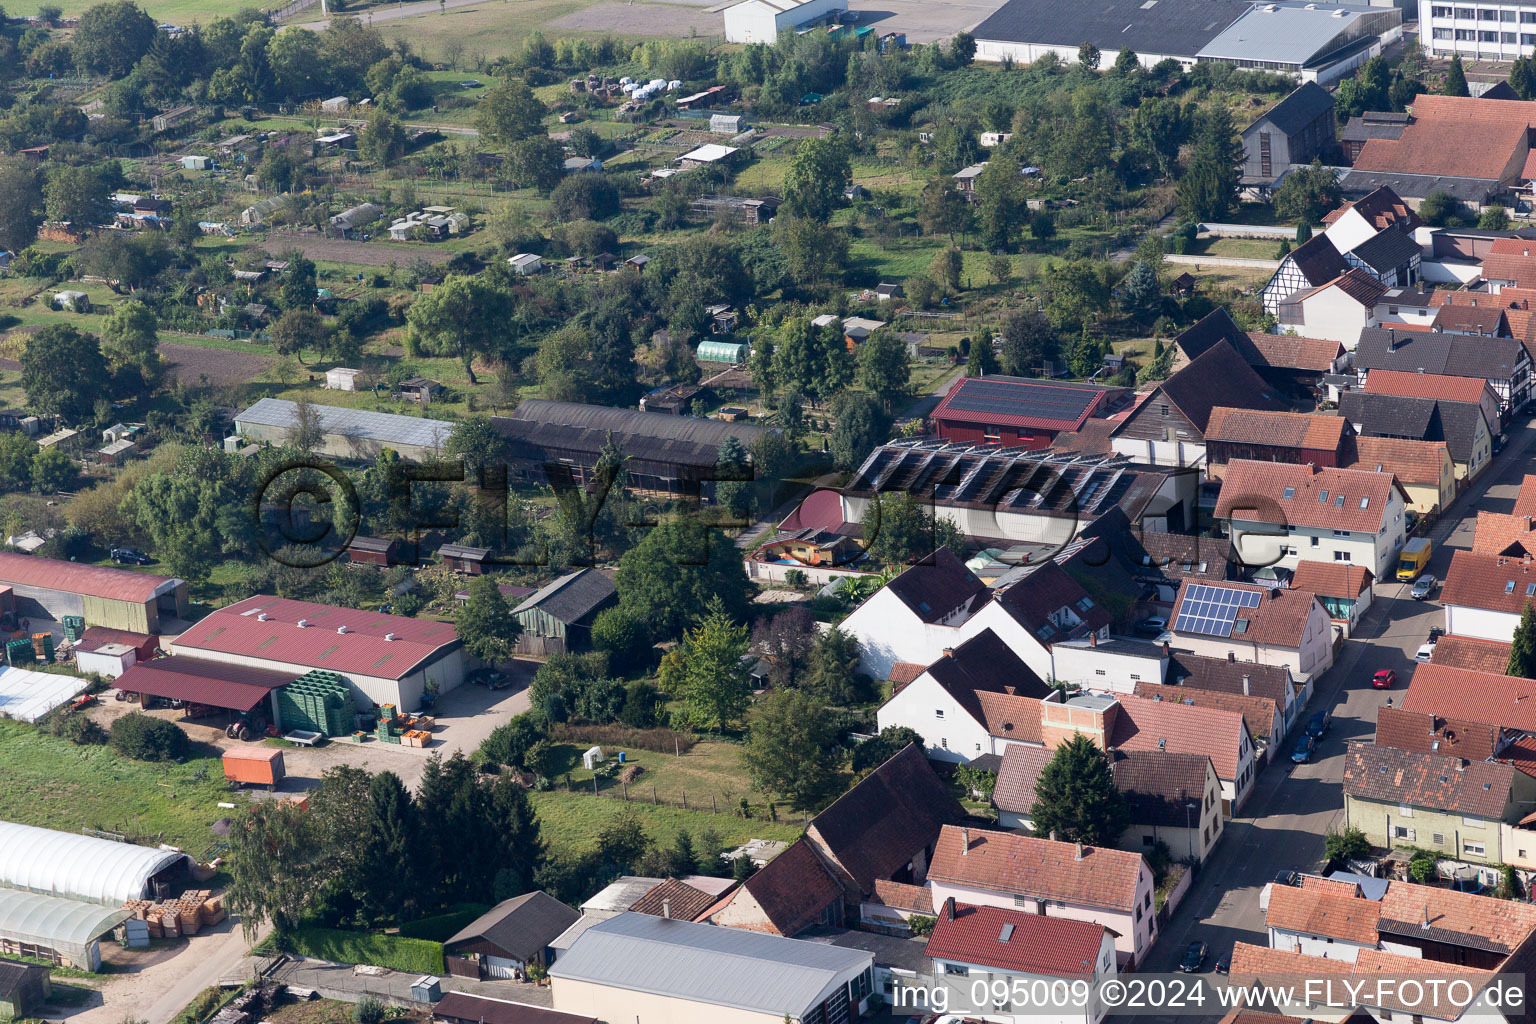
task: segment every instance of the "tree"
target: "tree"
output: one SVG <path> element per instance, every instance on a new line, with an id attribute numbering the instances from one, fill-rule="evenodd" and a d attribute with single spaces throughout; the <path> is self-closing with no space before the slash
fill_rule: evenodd
<path id="1" fill-rule="evenodd" d="M 1128 823 L 1129 811 L 1124 794 L 1115 787 L 1108 756 L 1085 735 L 1075 734 L 1070 741 L 1058 747 L 1039 775 L 1035 787 L 1035 799 L 1031 812 L 1036 835 L 1054 835 L 1061 840 L 1099 846 L 1115 846 Z"/>
<path id="2" fill-rule="evenodd" d="M 795 283 L 805 287 L 818 286 L 836 277 L 848 264 L 848 233 L 810 219 L 781 213 L 773 221 L 772 236 L 782 253 L 784 270 Z"/>
<path id="3" fill-rule="evenodd" d="M 1129 76 L 1139 71 L 1141 66 L 1137 53 L 1129 47 L 1123 47 L 1118 53 L 1113 68 L 1114 72 L 1121 77 Z"/>
<path id="4" fill-rule="evenodd" d="M 715 502 L 720 508 L 728 510 L 735 518 L 744 518 L 750 514 L 751 504 L 753 472 L 748 460 L 747 451 L 736 436 L 730 434 L 718 448 L 715 470 Z"/>
<path id="5" fill-rule="evenodd" d="M 531 136 L 543 134 L 542 122 L 549 110 L 540 102 L 526 82 L 518 78 L 508 78 L 499 83 L 482 97 L 476 110 L 475 123 L 482 137 L 494 145 L 506 146 Z"/>
<path id="6" fill-rule="evenodd" d="M 513 617 L 494 576 L 477 576 L 468 585 L 468 599 L 456 616 L 455 623 L 458 634 L 468 652 L 488 664 L 498 664 L 510 658 L 521 631 L 518 621 Z"/>
<path id="7" fill-rule="evenodd" d="M 370 921 L 409 918 L 417 900 L 416 874 L 419 867 L 421 826 L 410 794 L 396 774 L 386 771 L 373 776 L 368 785 L 369 822 L 365 833 L 359 837 L 356 860 L 352 867 L 355 897 Z"/>
<path id="8" fill-rule="evenodd" d="M 1121 283 L 1120 303 L 1123 310 L 1138 324 L 1148 324 L 1161 312 L 1162 300 L 1161 288 L 1156 275 L 1151 266 L 1138 260 Z"/>
<path id="9" fill-rule="evenodd" d="M 51 324 L 28 337 L 21 359 L 22 369 L 21 381 L 31 411 L 44 416 L 57 416 L 70 423 L 84 422 L 92 417 L 96 400 L 108 392 L 109 374 L 96 337 L 66 324 Z"/>
<path id="10" fill-rule="evenodd" d="M 74 462 L 62 451 L 55 447 L 40 449 L 32 456 L 29 475 L 32 489 L 41 494 L 57 493 L 65 488 L 76 477 L 76 468 Z"/>
<path id="11" fill-rule="evenodd" d="M 1096 319 L 1108 304 L 1109 290 L 1103 278 L 1103 265 L 1087 260 L 1073 260 L 1049 265 L 1042 276 L 1040 288 L 1044 305 L 1044 313 L 1051 324 L 1059 329 L 1075 331 Z"/>
<path id="12" fill-rule="evenodd" d="M 1421 203 L 1419 216 L 1426 225 L 1437 227 L 1457 226 L 1465 223 L 1466 208 L 1456 199 L 1444 191 L 1435 191 L 1426 196 Z"/>
<path id="13" fill-rule="evenodd" d="M 744 715 L 750 699 L 750 681 L 743 660 L 749 648 L 747 627 L 736 622 L 721 599 L 712 598 L 698 624 L 686 633 L 682 644 L 663 659 L 660 680 L 663 689 L 681 702 L 682 717 L 692 729 L 722 729 L 731 727 Z"/>
<path id="14" fill-rule="evenodd" d="M 1055 361 L 1059 354 L 1059 341 L 1056 333 L 1042 312 L 1032 309 L 1015 309 L 1004 315 L 1001 327 L 1001 362 L 1003 371 L 1013 376 L 1033 376 L 1039 372 L 1047 360 Z M 973 349 L 972 358 L 976 358 L 977 350 L 985 350 L 990 354 L 990 346 L 982 341 Z"/>
<path id="15" fill-rule="evenodd" d="M 1202 118 L 1193 153 L 1177 189 L 1180 204 L 1186 215 L 1194 220 L 1215 220 L 1227 216 L 1237 201 L 1237 192 L 1240 179 L 1239 165 L 1243 157 L 1242 147 L 1232 123 L 1230 113 L 1224 105 L 1218 105 Z"/>
<path id="16" fill-rule="evenodd" d="M 1354 826 L 1348 826 L 1340 832 L 1330 829 L 1325 833 L 1325 852 L 1330 862 L 1341 863 L 1366 857 L 1370 854 L 1371 844 L 1363 831 Z"/>
<path id="17" fill-rule="evenodd" d="M 883 764 L 910 744 L 916 743 L 921 750 L 924 742 L 920 734 L 906 726 L 887 726 L 873 737 L 860 743 L 852 751 L 851 766 L 855 774 L 861 776 Z"/>
<path id="18" fill-rule="evenodd" d="M 956 67 L 967 67 L 974 61 L 977 47 L 976 40 L 970 33 L 961 31 L 952 38 L 950 46 L 950 53 L 951 59 Z"/>
<path id="19" fill-rule="evenodd" d="M 36 240 L 36 232 L 43 220 L 44 201 L 38 173 L 30 161 L 19 157 L 0 159 L 0 247 L 18 254 Z"/>
<path id="20" fill-rule="evenodd" d="M 984 339 L 974 344 L 969 354 L 965 374 L 969 377 L 979 377 L 999 372 L 998 358 L 989 340 Z"/>
<path id="21" fill-rule="evenodd" d="M 1100 67 L 1102 56 L 1100 49 L 1090 42 L 1083 42 L 1078 49 L 1078 63 L 1090 71 L 1097 71 Z"/>
<path id="22" fill-rule="evenodd" d="M 1480 213 L 1477 223 L 1477 227 L 1482 230 L 1489 230 L 1502 231 L 1509 227 L 1510 221 L 1505 208 L 1495 202 Z"/>
<path id="23" fill-rule="evenodd" d="M 1536 60 L 1531 57 L 1522 57 L 1516 59 L 1512 64 L 1508 80 L 1511 87 L 1522 100 L 1530 100 L 1536 97 Z"/>
<path id="24" fill-rule="evenodd" d="M 253 941 L 263 920 L 269 920 L 279 935 L 290 933 L 298 927 L 305 910 L 334 877 L 334 864 L 322 854 L 321 817 L 300 804 L 284 800 L 258 801 L 236 819 L 228 834 L 230 882 L 224 894 L 230 911 L 239 917 L 246 940 Z"/>
<path id="25" fill-rule="evenodd" d="M 61 163 L 50 167 L 45 193 L 45 207 L 48 219 L 55 221 L 67 221 L 79 227 L 89 227 L 109 222 L 112 216 L 112 206 L 108 197 L 111 190 L 111 183 L 103 169 L 90 165 L 73 166 Z"/>
<path id="26" fill-rule="evenodd" d="M 1021 168 L 1017 160 L 1008 153 L 993 155 L 976 180 L 975 191 L 978 198 L 978 217 L 983 245 L 990 251 L 1001 250 L 1012 250 L 1017 244 L 1021 228 L 1029 214 Z"/>
<path id="27" fill-rule="evenodd" d="M 92 73 L 115 79 L 124 77 L 149 49 L 157 33 L 157 23 L 131 0 L 115 0 L 111 2 L 97 4 L 84 11 L 71 38 L 71 46 L 76 66 Z"/>
<path id="28" fill-rule="evenodd" d="M 620 608 L 612 607 L 604 610 L 595 617 L 591 629 L 591 641 L 594 649 L 605 652 L 608 656 L 610 672 L 625 673 L 644 663 L 648 646 L 644 626 Z"/>
<path id="29" fill-rule="evenodd" d="M 302 350 L 307 347 L 318 354 L 324 349 L 329 332 L 321 315 L 312 308 L 289 308 L 273 322 L 269 330 L 272 346 L 279 354 L 291 354 L 302 360 Z"/>
<path id="30" fill-rule="evenodd" d="M 1459 54 L 1454 54 L 1451 59 L 1447 73 L 1441 88 L 1441 95 L 1457 97 L 1468 97 L 1470 93 L 1462 62 Z"/>
<path id="31" fill-rule="evenodd" d="M 894 403 L 905 395 L 910 381 L 910 354 L 906 344 L 891 330 L 879 330 L 867 339 L 857 352 L 857 383 L 878 397 L 886 414 L 892 414 Z"/>
<path id="32" fill-rule="evenodd" d="M 163 374 L 163 366 L 158 353 L 158 321 L 154 313 L 141 302 L 129 299 L 118 307 L 108 316 L 102 327 L 101 348 L 108 370 L 120 379 L 125 374 L 132 378 L 132 386 L 124 389 L 130 392 L 136 390 L 151 390 L 158 384 Z M 123 380 L 118 386 L 128 385 L 129 381 Z"/>
<path id="33" fill-rule="evenodd" d="M 314 452 L 323 444 L 325 432 L 319 412 L 307 398 L 301 397 L 294 405 L 293 424 L 288 434 L 287 444 L 303 452 Z"/>
<path id="34" fill-rule="evenodd" d="M 908 492 L 887 492 L 871 501 L 861 520 L 866 548 L 871 558 L 880 565 L 903 566 L 916 563 L 931 556 L 941 547 L 949 547 L 957 553 L 963 552 L 964 538 L 952 518 L 932 512 L 930 500 Z"/>
<path id="35" fill-rule="evenodd" d="M 121 506 L 124 516 L 151 541 L 151 548 L 181 578 L 197 578 L 228 553 L 239 550 L 246 525 L 242 499 L 236 496 L 226 482 L 185 472 L 151 474 L 138 481 Z"/>
<path id="36" fill-rule="evenodd" d="M 190 745 L 187 734 L 175 723 L 136 712 L 114 719 L 110 730 L 112 747 L 125 756 L 142 761 L 173 761 L 185 756 Z"/>
<path id="37" fill-rule="evenodd" d="M 1324 215 L 1339 205 L 1342 200 L 1342 192 L 1334 170 L 1324 167 L 1319 160 L 1314 160 L 1310 166 L 1292 171 L 1275 191 L 1273 201 L 1276 212 L 1281 218 L 1309 224 L 1320 224 Z"/>
<path id="38" fill-rule="evenodd" d="M 825 223 L 842 201 L 844 190 L 851 181 L 851 157 L 847 146 L 840 134 L 832 134 L 821 138 L 802 141 L 786 172 L 784 187 L 784 204 L 791 215 Z"/>
<path id="39" fill-rule="evenodd" d="M 620 606 L 637 622 L 643 624 L 654 640 L 677 638 L 687 624 L 703 616 L 712 598 L 718 597 L 730 616 L 743 616 L 750 604 L 750 584 L 734 543 L 718 530 L 711 530 L 695 518 L 675 517 L 664 520 L 621 557 L 615 580 Z"/>
<path id="40" fill-rule="evenodd" d="M 842 757 L 835 722 L 826 712 L 821 702 L 807 692 L 791 689 L 775 690 L 761 701 L 742 755 L 742 762 L 753 785 L 765 793 L 784 796 L 795 810 L 817 809 L 838 792 Z"/>
<path id="41" fill-rule="evenodd" d="M 490 418 L 484 415 L 472 415 L 456 422 L 445 446 L 445 454 L 462 461 L 467 471 L 473 474 L 485 467 L 499 465 L 504 461 L 505 440 L 492 424 Z"/>
<path id="42" fill-rule="evenodd" d="M 566 221 L 589 220 L 602 220 L 620 213 L 619 189 L 605 173 L 588 171 L 565 177 L 550 193 L 551 207 L 558 216 Z"/>
<path id="43" fill-rule="evenodd" d="M 547 194 L 559 185 L 564 177 L 564 147 L 546 135 L 537 135 L 509 144 L 504 169 L 511 181 L 520 187 L 530 187 Z"/>
<path id="44" fill-rule="evenodd" d="M 861 677 L 856 670 L 862 656 L 857 638 L 833 626 L 824 631 L 818 630 L 801 686 L 825 703 L 844 706 L 853 704 L 864 697 L 866 677 Z"/>
<path id="45" fill-rule="evenodd" d="M 851 391 L 839 396 L 833 405 L 832 412 L 835 422 L 830 441 L 830 450 L 835 467 L 842 470 L 855 470 L 876 446 L 885 440 L 890 426 L 889 419 L 879 405 L 870 396 Z"/>
<path id="46" fill-rule="evenodd" d="M 948 179 L 942 176 L 930 180 L 923 190 L 917 215 L 918 221 L 924 233 L 930 235 L 947 234 L 953 243 L 957 234 L 962 236 L 974 227 L 974 214 L 972 206 L 961 192 L 954 188 Z"/>
<path id="47" fill-rule="evenodd" d="M 406 316 L 409 329 L 407 344 L 413 351 L 436 356 L 457 358 L 462 364 L 471 383 L 479 383 L 472 368 L 475 358 L 496 355 L 513 315 L 512 297 L 481 275 L 470 277 L 450 275 L 430 293 L 415 300 Z"/>
<path id="48" fill-rule="evenodd" d="M 379 110 L 372 115 L 358 141 L 358 153 L 365 160 L 380 167 L 388 167 L 405 152 L 406 134 L 403 126 L 394 116 Z"/>
<path id="49" fill-rule="evenodd" d="M 930 264 L 928 272 L 934 281 L 942 285 L 950 291 L 955 292 L 960 289 L 963 269 L 963 255 L 958 247 L 951 246 L 937 253 Z"/>
<path id="50" fill-rule="evenodd" d="M 1536 616 L 1531 603 L 1527 602 L 1523 610 L 1518 624 L 1514 632 L 1505 675 L 1525 678 L 1536 678 Z"/>
<path id="51" fill-rule="evenodd" d="M 282 259 L 288 264 L 279 277 L 279 294 L 282 307 L 286 310 L 308 310 L 313 308 L 317 297 L 317 272 L 314 262 L 305 257 L 300 250 L 294 249 L 284 253 Z"/>

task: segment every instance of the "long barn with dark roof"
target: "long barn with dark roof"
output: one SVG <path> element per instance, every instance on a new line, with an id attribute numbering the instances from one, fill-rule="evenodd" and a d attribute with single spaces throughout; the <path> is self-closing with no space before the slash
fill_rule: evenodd
<path id="1" fill-rule="evenodd" d="M 734 436 L 749 453 L 757 439 L 774 429 L 758 425 L 529 398 L 508 416 L 492 418 L 492 425 L 507 442 L 510 465 L 523 477 L 559 484 L 567 481 L 581 487 L 591 481 L 603 450 L 611 436 L 623 453 L 630 487 L 638 491 L 674 495 L 697 495 L 704 481 L 714 478 L 720 446 Z"/>

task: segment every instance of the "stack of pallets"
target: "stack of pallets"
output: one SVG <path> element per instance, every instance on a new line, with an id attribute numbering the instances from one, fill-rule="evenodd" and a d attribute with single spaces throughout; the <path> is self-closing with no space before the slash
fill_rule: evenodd
<path id="1" fill-rule="evenodd" d="M 223 921 L 227 915 L 221 897 L 213 896 L 210 890 L 188 890 L 180 897 L 167 901 L 129 900 L 123 904 L 124 909 L 131 911 L 136 919 L 145 921 L 151 938 L 174 938 L 195 935 L 203 928 Z"/>

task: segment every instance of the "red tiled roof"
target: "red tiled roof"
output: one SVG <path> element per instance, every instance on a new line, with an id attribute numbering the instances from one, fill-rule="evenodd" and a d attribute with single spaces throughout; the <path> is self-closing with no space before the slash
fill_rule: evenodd
<path id="1" fill-rule="evenodd" d="M 170 577 L 9 552 L 0 552 L 0 583 L 34 587 L 124 602 L 148 602 L 180 581 Z"/>
<path id="2" fill-rule="evenodd" d="M 1432 323 L 1434 331 L 1505 337 L 1511 336 L 1504 310 L 1487 306 L 1470 306 L 1462 304 L 1447 304 L 1439 308 Z"/>
<path id="3" fill-rule="evenodd" d="M 1347 563 L 1300 560 L 1296 566 L 1291 582 L 1291 587 L 1321 596 L 1353 600 L 1370 587 L 1374 578 L 1370 570 L 1363 566 Z"/>
<path id="4" fill-rule="evenodd" d="M 1470 761 L 1440 753 L 1428 753 L 1354 741 L 1347 746 L 1342 788 L 1346 795 L 1376 803 L 1406 805 L 1445 813 L 1499 819 L 1511 797 L 1514 769 L 1507 765 L 1488 761 Z"/>
<path id="5" fill-rule="evenodd" d="M 1402 705 L 1405 710 L 1425 712 L 1446 717 L 1536 733 L 1536 680 L 1455 668 L 1430 662 L 1417 665 Z"/>
<path id="6" fill-rule="evenodd" d="M 1536 599 L 1536 560 L 1479 554 L 1462 550 L 1453 553 L 1451 564 L 1447 571 L 1440 597 L 1442 605 L 1468 607 L 1519 615 L 1526 605 Z"/>
<path id="7" fill-rule="evenodd" d="M 1490 253 L 1484 260 L 1482 267 L 1482 278 L 1493 281 L 1513 281 L 1517 287 L 1524 288 L 1536 287 L 1536 256 L 1528 256 L 1517 254 Z"/>
<path id="8" fill-rule="evenodd" d="M 1144 863 L 1140 854 L 1101 847 L 1083 846 L 1080 860 L 1075 844 L 976 828 L 968 829 L 970 844 L 967 850 L 962 837 L 966 830 L 947 824 L 940 834 L 928 872 L 930 879 L 965 886 L 1128 911 L 1136 904 L 1137 886 Z"/>
<path id="9" fill-rule="evenodd" d="M 1035 787 L 1040 773 L 1054 755 L 1054 750 L 1017 743 L 1011 743 L 1005 746 L 992 797 L 993 804 L 1001 810 L 1026 815 L 1033 807 L 1036 797 Z"/>
<path id="10" fill-rule="evenodd" d="M 1378 915 L 1375 901 L 1279 884 L 1272 886 L 1266 917 L 1266 927 L 1307 935 L 1313 935 L 1365 945 L 1374 946 L 1378 940 L 1376 925 Z"/>
<path id="11" fill-rule="evenodd" d="M 998 969 L 1003 971 L 1059 977 L 1091 977 L 1105 934 L 1103 925 L 994 907 L 956 904 L 941 910 L 924 953 L 927 957 Z"/>
<path id="12" fill-rule="evenodd" d="M 1421 929 L 1427 915 L 1431 929 L 1479 939 L 1511 952 L 1536 931 L 1536 906 L 1522 902 L 1495 899 L 1491 897 L 1399 881 L 1391 881 L 1379 904 L 1380 928 L 1385 931 L 1390 921 Z"/>
<path id="13" fill-rule="evenodd" d="M 1187 706 L 1223 710 L 1239 714 L 1250 736 L 1270 740 L 1274 738 L 1276 707 L 1274 701 L 1255 695 L 1248 696 L 1194 688 L 1174 687 L 1155 682 L 1142 681 L 1135 684 L 1135 696 L 1157 701 L 1169 701 Z"/>
<path id="14" fill-rule="evenodd" d="M 1352 166 L 1363 170 L 1500 180 L 1522 146 L 1529 127 L 1536 122 L 1536 103 L 1423 95 L 1413 101 L 1413 120 L 1406 125 L 1399 139 L 1372 139 L 1367 141 Z"/>
<path id="15" fill-rule="evenodd" d="M 1527 554 L 1536 554 L 1536 517 L 1481 511 L 1477 511 L 1472 550 L 1473 554 L 1522 558 Z"/>
<path id="16" fill-rule="evenodd" d="M 176 639 L 173 646 L 177 653 L 194 655 L 198 651 L 242 656 L 345 673 L 396 679 L 406 676 L 428 660 L 459 641 L 453 626 L 447 623 L 258 595 L 211 613 Z"/>
<path id="17" fill-rule="evenodd" d="M 1309 978 L 1329 974 L 1349 975 L 1388 974 L 1397 977 L 1415 977 L 1451 975 L 1474 975 L 1483 980 L 1473 980 L 1472 991 L 1477 992 L 1493 973 L 1449 963 L 1386 953 L 1373 949 L 1361 949 L 1353 962 L 1258 946 L 1240 942 L 1233 947 L 1228 983 L 1243 989 L 1257 982 L 1287 983 L 1299 978 Z M 1382 1008 L 1448 1020 L 1458 1019 L 1465 1007 L 1443 999 L 1436 1005 L 1430 1000 L 1416 1000 L 1411 1006 L 1395 998 L 1382 1000 Z M 1448 992 L 1448 987 L 1430 989 L 1431 994 Z"/>
<path id="18" fill-rule="evenodd" d="M 1030 697 L 986 692 L 976 693 L 989 734 L 1000 738 L 1030 743 L 1040 743 L 1042 736 L 1040 700 Z"/>
<path id="19" fill-rule="evenodd" d="M 1375 534 L 1382 526 L 1393 488 L 1401 489 L 1388 474 L 1360 470 L 1242 460 L 1232 460 L 1224 472 L 1215 514 L 1218 519 L 1237 518 L 1260 522 L 1283 522 L 1303 527 L 1339 529 Z M 1328 492 L 1327 500 L 1320 500 L 1323 490 Z"/>
<path id="20" fill-rule="evenodd" d="M 806 840 L 801 838 L 745 881 L 736 892 L 706 912 L 712 917 L 720 913 L 732 902 L 748 897 L 756 902 L 773 930 L 782 935 L 791 936 L 814 924 L 824 909 L 842 896 L 842 890 Z"/>
<path id="21" fill-rule="evenodd" d="M 1434 374 L 1405 372 L 1385 369 L 1374 369 L 1368 375 L 1364 391 L 1368 392 L 1410 397 L 1440 399 L 1473 403 L 1480 402 L 1490 390 L 1486 380 L 1469 377 L 1457 377 Z"/>
<path id="22" fill-rule="evenodd" d="M 1450 459 L 1448 445 L 1443 441 L 1425 441 L 1397 438 L 1378 438 L 1359 436 L 1354 438 L 1355 461 L 1345 468 L 1392 473 L 1400 483 L 1439 486 L 1443 472 L 1452 473 L 1454 464 Z"/>
<path id="23" fill-rule="evenodd" d="M 1213 409 L 1205 433 L 1206 440 L 1280 447 L 1337 451 L 1342 443 L 1348 423 L 1343 416 L 1259 410 L 1221 408 Z"/>
<path id="24" fill-rule="evenodd" d="M 933 895 L 929 887 L 878 879 L 874 882 L 873 893 L 867 898 L 868 902 L 930 916 L 934 914 Z"/>
<path id="25" fill-rule="evenodd" d="M 895 662 L 888 674 L 890 681 L 899 686 L 909 683 L 921 676 L 926 669 L 925 665 L 909 662 Z"/>
<path id="26" fill-rule="evenodd" d="M 1470 637 L 1446 635 L 1440 638 L 1433 651 L 1433 664 L 1503 675 L 1508 665 L 1511 644 Z"/>
<path id="27" fill-rule="evenodd" d="M 1224 589 L 1241 590 L 1262 595 L 1259 605 L 1237 609 L 1235 626 L 1232 635 L 1244 641 L 1298 649 L 1305 640 L 1307 625 L 1317 598 L 1313 593 L 1294 588 L 1271 588 L 1227 581 L 1215 584 Z M 1183 580 L 1170 617 L 1171 622 L 1178 623 L 1180 611 L 1192 585 L 1200 584 L 1200 580 Z"/>
<path id="28" fill-rule="evenodd" d="M 1516 498 L 1513 514 L 1523 516 L 1536 516 L 1536 474 L 1526 474 L 1523 479 Z"/>
<path id="29" fill-rule="evenodd" d="M 1357 267 L 1303 294 L 1302 299 L 1310 297 L 1330 288 L 1336 288 L 1362 305 L 1372 308 L 1388 289 L 1382 282 L 1367 271 Z"/>
<path id="30" fill-rule="evenodd" d="M 630 911 L 657 916 L 669 915 L 674 919 L 690 921 L 696 921 L 717 902 L 717 897 L 694 887 L 676 878 L 669 878 L 654 887 L 630 907 Z"/>
<path id="31" fill-rule="evenodd" d="M 1342 343 L 1332 340 L 1254 332 L 1249 332 L 1247 336 L 1269 366 L 1317 372 L 1329 372 L 1334 363 L 1345 351 Z"/>
<path id="32" fill-rule="evenodd" d="M 1157 701 L 1144 697 L 1123 695 L 1119 697 L 1120 712 L 1115 719 L 1111 745 L 1119 749 L 1204 754 L 1209 756 L 1220 779 L 1229 780 L 1237 778 L 1242 740 L 1245 730 L 1243 716 L 1238 712 L 1169 701 Z"/>
<path id="33" fill-rule="evenodd" d="M 1377 710 L 1376 745 L 1421 753 L 1436 753 L 1472 761 L 1482 761 L 1492 757 L 1500 730 L 1495 726 L 1446 718 L 1433 714 L 1383 706 Z"/>
<path id="34" fill-rule="evenodd" d="M 1355 202 L 1347 202 L 1324 216 L 1323 224 L 1332 224 L 1352 208 L 1370 223 L 1377 231 L 1396 226 L 1401 230 L 1410 231 L 1421 223 L 1412 208 L 1390 187 L 1381 186 Z"/>

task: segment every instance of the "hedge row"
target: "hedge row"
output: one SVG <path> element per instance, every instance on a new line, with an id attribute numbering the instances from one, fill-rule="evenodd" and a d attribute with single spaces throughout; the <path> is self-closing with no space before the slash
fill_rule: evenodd
<path id="1" fill-rule="evenodd" d="M 283 937 L 283 946 L 287 951 L 308 957 L 341 963 L 380 966 L 411 974 L 445 975 L 444 952 L 441 942 L 393 935 L 305 926 Z"/>

